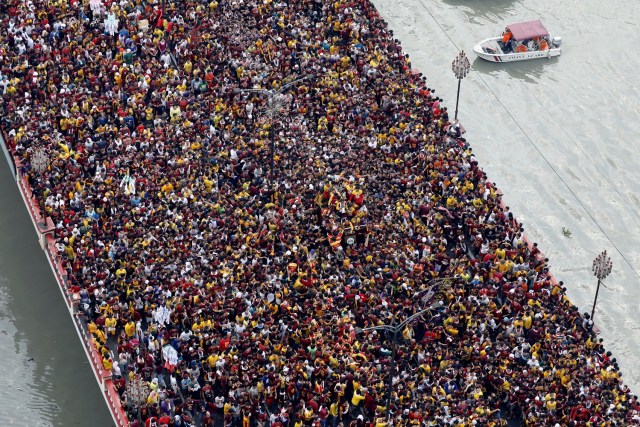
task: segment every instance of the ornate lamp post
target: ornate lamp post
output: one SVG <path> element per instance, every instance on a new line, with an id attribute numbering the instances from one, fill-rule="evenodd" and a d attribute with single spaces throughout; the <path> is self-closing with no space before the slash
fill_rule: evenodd
<path id="1" fill-rule="evenodd" d="M 247 89 L 235 88 L 234 93 L 259 93 L 267 96 L 267 106 L 265 110 L 269 118 L 270 126 L 270 178 L 273 189 L 275 180 L 274 176 L 275 136 L 273 131 L 275 115 L 283 110 L 286 98 L 284 94 L 289 88 L 299 83 L 312 77 L 312 75 L 305 75 L 305 76 L 285 84 L 279 89 L 277 91 L 269 89 Z"/>
<path id="2" fill-rule="evenodd" d="M 44 147 L 38 146 L 33 149 L 30 160 L 31 167 L 34 172 L 38 174 L 41 178 L 48 167 L 49 163 L 49 158 Z M 44 191 L 43 193 L 43 201 L 42 212 L 43 218 L 46 218 L 46 201 L 44 197 Z"/>
<path id="3" fill-rule="evenodd" d="M 49 158 L 44 148 L 40 146 L 33 149 L 30 160 L 31 166 L 34 171 L 40 175 L 42 175 L 47 168 L 49 163 Z"/>
<path id="4" fill-rule="evenodd" d="M 432 309 L 436 309 L 442 306 L 441 301 L 436 301 L 430 307 L 417 312 L 400 323 L 394 323 L 391 325 L 380 325 L 364 328 L 355 327 L 356 334 L 360 334 L 367 331 L 376 330 L 385 331 L 393 335 L 393 340 L 392 355 L 387 387 L 386 405 L 387 421 L 391 426 L 391 402 L 393 383 L 393 378 L 395 374 L 397 353 L 398 337 L 404 329 L 409 324 L 426 313 L 430 313 Z M 449 285 L 451 280 L 457 279 L 454 277 L 445 277 L 432 280 L 431 285 L 420 299 L 422 303 L 426 303 L 435 296 L 442 285 Z"/>
<path id="5" fill-rule="evenodd" d="M 394 323 L 393 325 L 382 325 L 364 328 L 355 328 L 356 335 L 368 331 L 375 330 L 386 331 L 393 335 L 393 342 L 391 362 L 387 386 L 386 406 L 387 420 L 389 423 L 391 419 L 391 402 L 393 382 L 393 378 L 395 374 L 397 352 L 398 336 L 404 329 L 407 325 L 417 318 L 430 311 L 431 307 L 420 311 L 398 324 Z"/>
<path id="6" fill-rule="evenodd" d="M 470 63 L 464 52 L 465 51 L 461 51 L 456 58 L 452 63 L 452 70 L 458 81 L 457 95 L 456 102 L 455 116 L 454 120 L 457 120 L 459 98 L 461 82 L 463 78 L 467 75 L 470 69 Z"/>
<path id="7" fill-rule="evenodd" d="M 127 400 L 133 404 L 137 410 L 137 415 L 140 425 L 142 425 L 140 406 L 146 401 L 149 393 L 149 387 L 140 374 L 135 374 L 133 378 L 127 382 L 126 387 Z"/>
<path id="8" fill-rule="evenodd" d="M 612 267 L 612 263 L 611 259 L 608 255 L 606 249 L 596 257 L 593 262 L 592 269 L 594 276 L 598 279 L 596 292 L 593 306 L 591 316 L 591 320 L 593 321 L 594 314 L 598 296 L 600 286 L 602 281 L 611 273 Z"/>

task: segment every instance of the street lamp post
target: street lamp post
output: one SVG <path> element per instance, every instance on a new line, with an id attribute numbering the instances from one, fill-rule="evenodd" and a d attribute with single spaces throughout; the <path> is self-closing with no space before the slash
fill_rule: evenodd
<path id="1" fill-rule="evenodd" d="M 38 174 L 41 179 L 43 179 L 43 175 L 48 167 L 49 163 L 49 158 L 44 147 L 38 146 L 33 149 L 30 160 L 31 167 L 34 172 Z M 42 219 L 46 219 L 46 202 L 44 190 L 43 191 Z"/>
<path id="2" fill-rule="evenodd" d="M 49 163 L 49 158 L 46 153 L 45 148 L 40 146 L 33 149 L 31 156 L 30 162 L 33 170 L 41 176 L 47 168 Z"/>
<path id="3" fill-rule="evenodd" d="M 454 120 L 457 120 L 460 89 L 462 79 L 467 75 L 470 69 L 470 63 L 464 52 L 465 51 L 461 51 L 456 58 L 452 63 L 452 70 L 458 81 L 457 95 L 456 102 L 455 116 Z"/>
<path id="4" fill-rule="evenodd" d="M 391 402 L 393 383 L 393 378 L 395 374 L 397 352 L 398 334 L 410 323 L 417 318 L 430 311 L 431 307 L 420 311 L 411 316 L 399 324 L 387 325 L 380 325 L 371 327 L 363 328 L 356 327 L 355 329 L 356 335 L 367 331 L 376 330 L 386 331 L 393 335 L 393 340 L 392 355 L 388 380 L 387 389 L 386 403 L 387 421 L 390 422 L 391 416 Z"/>
<path id="5" fill-rule="evenodd" d="M 441 302 L 437 301 L 428 308 L 419 311 L 398 324 L 386 325 L 379 325 L 365 328 L 355 327 L 356 334 L 360 334 L 367 331 L 378 330 L 385 331 L 393 335 L 393 339 L 392 358 L 390 364 L 390 369 L 387 387 L 386 405 L 387 417 L 387 422 L 390 422 L 391 416 L 391 402 L 393 383 L 393 378 L 395 374 L 397 352 L 398 336 L 404 328 L 416 319 L 428 312 L 430 313 L 432 309 L 438 308 L 442 306 Z M 444 277 L 433 279 L 429 288 L 419 300 L 423 303 L 427 303 L 436 293 L 435 288 L 441 286 L 443 283 L 448 284 L 457 277 Z"/>
<path id="6" fill-rule="evenodd" d="M 269 118 L 270 130 L 269 129 L 270 139 L 270 157 L 269 170 L 271 185 L 272 189 L 274 186 L 274 177 L 275 147 L 275 137 L 273 129 L 274 125 L 274 116 L 284 107 L 282 96 L 287 89 L 299 83 L 312 77 L 312 75 L 305 75 L 305 76 L 285 84 L 277 90 L 267 89 L 247 89 L 235 88 L 234 93 L 259 93 L 267 96 L 267 106 L 266 111 Z"/>
<path id="7" fill-rule="evenodd" d="M 593 262 L 592 269 L 594 276 L 598 279 L 596 292 L 593 306 L 591 316 L 591 321 L 593 321 L 594 314 L 601 282 L 611 273 L 612 267 L 612 263 L 611 259 L 608 255 L 606 249 L 596 257 Z"/>
<path id="8" fill-rule="evenodd" d="M 127 400 L 133 403 L 137 410 L 137 415 L 138 421 L 142 426 L 141 414 L 140 407 L 146 400 L 149 393 L 149 387 L 140 374 L 135 374 L 133 378 L 128 381 L 126 385 Z"/>

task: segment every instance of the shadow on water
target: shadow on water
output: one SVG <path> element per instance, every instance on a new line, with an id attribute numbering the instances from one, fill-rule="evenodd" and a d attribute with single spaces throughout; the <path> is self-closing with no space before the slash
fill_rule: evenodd
<path id="1" fill-rule="evenodd" d="M 499 22 L 505 14 L 510 14 L 515 11 L 515 7 L 521 1 L 515 0 L 493 0 L 489 1 L 483 0 L 442 0 L 442 3 L 454 7 L 461 8 L 468 18 L 471 23 L 480 23 L 478 20 L 488 19 L 495 22 Z"/>
<path id="2" fill-rule="evenodd" d="M 555 57 L 547 59 L 538 59 L 526 61 L 507 63 L 493 63 L 476 57 L 472 64 L 472 69 L 483 75 L 488 75 L 494 77 L 501 72 L 506 72 L 510 78 L 524 81 L 528 83 L 537 84 L 542 78 L 546 78 L 545 74 L 558 62 L 559 57 Z"/>

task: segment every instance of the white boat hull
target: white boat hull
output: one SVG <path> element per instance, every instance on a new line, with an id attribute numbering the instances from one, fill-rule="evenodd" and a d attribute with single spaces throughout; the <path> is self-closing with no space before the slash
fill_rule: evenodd
<path id="1" fill-rule="evenodd" d="M 478 57 L 491 62 L 514 62 L 534 59 L 555 57 L 561 55 L 561 48 L 555 47 L 542 51 L 513 52 L 509 53 L 503 53 L 501 48 L 497 42 L 502 39 L 499 37 L 495 38 L 487 39 L 474 46 L 474 51 Z"/>

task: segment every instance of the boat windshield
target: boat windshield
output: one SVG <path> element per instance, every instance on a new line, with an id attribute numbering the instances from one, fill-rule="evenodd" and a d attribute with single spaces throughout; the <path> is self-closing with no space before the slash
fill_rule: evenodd
<path id="1" fill-rule="evenodd" d="M 540 20 L 534 20 L 536 21 L 531 21 L 513 24 L 507 26 L 507 28 L 512 34 L 514 40 L 519 41 L 536 38 L 537 37 L 544 37 L 550 35 Z"/>

